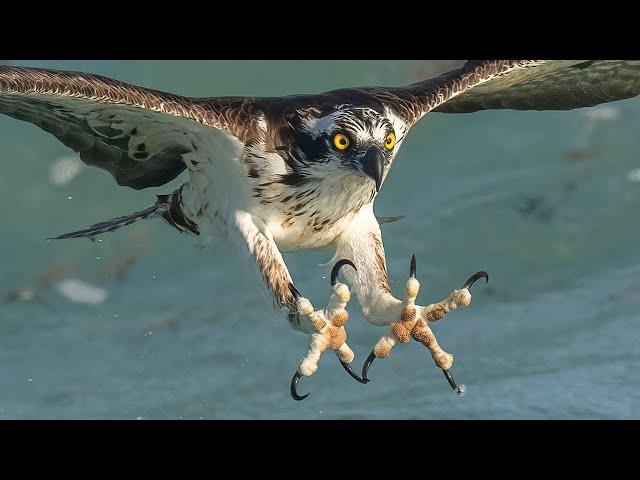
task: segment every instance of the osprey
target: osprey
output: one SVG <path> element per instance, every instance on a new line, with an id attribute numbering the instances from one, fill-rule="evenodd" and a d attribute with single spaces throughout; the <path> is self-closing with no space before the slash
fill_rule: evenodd
<path id="1" fill-rule="evenodd" d="M 321 353 L 331 348 L 352 377 L 365 384 L 372 360 L 387 357 L 396 343 L 415 339 L 426 347 L 454 390 L 463 393 L 450 375 L 454 357 L 439 346 L 429 324 L 443 318 L 450 310 L 471 304 L 470 286 L 481 277 L 488 281 L 487 272 L 477 272 L 441 302 L 423 306 L 415 304 L 419 287 L 414 256 L 403 298 L 397 298 L 390 290 L 379 222 L 372 206 L 403 142 L 413 125 L 429 112 L 468 113 L 486 109 L 567 110 L 633 97 L 640 93 L 640 61 L 594 60 L 484 60 L 467 62 L 462 68 L 403 87 L 368 87 L 340 89 L 324 93 L 269 98 L 249 97 L 191 98 L 140 87 L 92 74 L 0 65 L 0 113 L 35 124 L 78 153 L 84 162 L 109 171 L 120 185 L 138 190 L 165 185 L 187 169 L 189 179 L 172 194 L 158 196 L 154 206 L 55 238 L 92 237 L 147 218 L 161 217 L 177 230 L 200 236 L 205 242 L 216 234 L 226 236 L 250 257 L 278 307 L 287 307 L 290 326 L 310 336 L 309 349 L 291 380 L 291 394 L 297 401 L 306 398 L 295 391 L 300 378 L 315 373 Z M 326 307 L 317 309 L 297 291 L 281 252 L 305 249 L 330 249 L 336 262 L 331 274 L 332 291 Z M 373 324 L 391 327 L 371 351 L 360 376 L 350 367 L 355 355 L 346 342 L 347 305 L 351 289 L 337 281 L 340 268 L 360 301 L 364 317 Z"/>

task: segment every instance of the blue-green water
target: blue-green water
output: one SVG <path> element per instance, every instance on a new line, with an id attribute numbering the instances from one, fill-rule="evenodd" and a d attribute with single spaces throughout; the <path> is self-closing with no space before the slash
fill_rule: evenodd
<path id="1" fill-rule="evenodd" d="M 74 153 L 34 126 L 0 115 L 0 223 L 0 296 L 31 286 L 46 272 L 58 271 L 49 288 L 35 288 L 40 300 L 0 303 L 0 418 L 261 418 L 439 419 L 444 418 L 638 418 L 640 414 L 640 231 L 637 212 L 640 205 L 640 98 L 595 108 L 563 112 L 489 111 L 466 115 L 431 114 L 412 130 L 375 205 L 378 216 L 407 215 L 404 220 L 382 226 L 393 291 L 402 293 L 411 251 L 418 255 L 422 304 L 441 299 L 471 273 L 483 269 L 491 274 L 489 286 L 476 285 L 471 308 L 453 312 L 433 329 L 441 345 L 455 355 L 454 375 L 469 388 L 466 397 L 455 396 L 425 350 L 415 342 L 397 347 L 391 358 L 374 362 L 369 385 L 361 385 L 348 378 L 331 353 L 324 356 L 317 375 L 302 380 L 300 391 L 313 393 L 305 402 L 293 402 L 288 393 L 290 379 L 307 344 L 307 337 L 290 329 L 282 311 L 272 310 L 269 298 L 259 290 L 251 273 L 239 268 L 229 248 L 197 249 L 194 238 L 180 235 L 161 221 L 142 222 L 102 238 L 102 243 L 79 240 L 48 242 L 44 238 L 142 208 L 153 202 L 155 193 L 172 191 L 170 187 L 138 192 L 118 187 L 107 172 L 85 166 L 69 184 L 53 185 L 48 168 L 58 159 Z M 270 62 L 74 62 L 35 61 L 12 63 L 93 72 L 147 86 L 193 96 L 268 95 L 321 91 L 350 85 L 407 83 L 449 69 L 454 62 Z M 329 260 L 328 253 L 300 252 L 286 256 L 298 287 L 319 306 L 326 300 L 329 285 L 319 264 Z M 354 299 L 347 332 L 359 366 L 384 330 L 364 322 Z M 75 304 L 60 294 L 59 281 L 78 279 L 105 290 L 107 299 L 97 305 Z M 135 252 L 135 261 L 118 280 L 111 278 L 114 263 Z"/>

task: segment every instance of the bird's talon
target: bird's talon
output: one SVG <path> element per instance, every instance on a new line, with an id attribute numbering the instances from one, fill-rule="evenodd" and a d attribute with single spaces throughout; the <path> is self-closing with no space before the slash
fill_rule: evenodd
<path id="1" fill-rule="evenodd" d="M 410 264 L 410 277 L 412 278 L 416 278 L 416 259 L 415 254 L 412 254 Z"/>
<path id="2" fill-rule="evenodd" d="M 485 278 L 485 284 L 487 284 L 489 279 L 489 277 L 488 273 L 484 271 L 481 271 L 474 274 L 466 280 L 461 289 L 469 289 L 473 286 L 475 282 L 481 278 Z"/>
<path id="3" fill-rule="evenodd" d="M 367 375 L 370 367 L 373 362 L 376 358 L 375 352 L 372 350 L 365 362 L 362 369 L 362 378 L 366 384 L 370 381 L 370 380 Z"/>
<path id="4" fill-rule="evenodd" d="M 343 367 L 352 378 L 361 383 L 365 384 L 369 381 L 368 380 L 364 379 L 357 375 L 357 373 L 352 369 L 351 365 L 345 362 L 341 361 L 340 362 Z"/>
<path id="5" fill-rule="evenodd" d="M 302 376 L 300 372 L 296 371 L 291 381 L 290 390 L 291 395 L 293 399 L 297 401 L 301 401 L 308 397 L 309 395 L 310 394 L 306 394 L 301 396 L 297 393 L 297 386 L 298 382 Z"/>
<path id="6" fill-rule="evenodd" d="M 353 269 L 357 271 L 357 269 L 353 262 L 347 259 L 341 259 L 334 265 L 332 269 L 330 279 L 331 277 L 331 286 L 335 286 L 337 283 L 337 278 L 340 270 L 342 266 L 346 265 L 350 265 Z"/>
<path id="7" fill-rule="evenodd" d="M 463 385 L 458 386 L 450 372 L 448 370 L 442 369 L 443 373 L 445 376 L 449 384 L 454 391 L 458 396 L 463 396 L 466 392 L 466 387 L 467 386 Z"/>
<path id="8" fill-rule="evenodd" d="M 294 287 L 293 283 L 289 283 L 289 285 L 288 286 L 291 293 L 294 297 L 296 301 L 302 296 L 295 286 Z"/>

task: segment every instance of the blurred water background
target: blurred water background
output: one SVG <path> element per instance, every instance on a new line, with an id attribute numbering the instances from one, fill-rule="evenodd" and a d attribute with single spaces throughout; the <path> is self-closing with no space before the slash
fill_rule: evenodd
<path id="1" fill-rule="evenodd" d="M 288 393 L 290 379 L 306 347 L 308 338 L 290 329 L 282 311 L 273 310 L 269 300 L 223 244 L 205 251 L 196 247 L 194 237 L 182 236 L 159 220 L 139 223 L 93 242 L 87 240 L 45 241 L 49 237 L 143 208 L 172 186 L 138 192 L 118 187 L 107 172 L 80 164 L 74 153 L 32 125 L 0 116 L 0 223 L 0 418 L 257 419 L 511 419 L 638 418 L 640 414 L 640 262 L 638 210 L 640 203 L 640 98 L 571 112 L 489 111 L 465 115 L 430 114 L 411 131 L 376 203 L 377 216 L 405 215 L 406 219 L 382 226 L 393 291 L 402 293 L 411 251 L 417 254 L 423 304 L 441 299 L 471 273 L 483 269 L 492 275 L 488 286 L 476 285 L 472 307 L 452 313 L 434 329 L 441 345 L 455 355 L 454 375 L 469 388 L 466 396 L 456 398 L 424 349 L 414 342 L 396 347 L 390 359 L 375 361 L 366 387 L 348 378 L 331 353 L 324 356 L 317 375 L 301 380 L 300 391 L 313 393 L 305 402 L 293 402 Z M 192 96 L 269 95 L 314 92 L 355 85 L 400 85 L 438 74 L 460 64 L 454 61 L 152 61 L 18 61 L 10 63 L 98 73 L 141 85 Z M 319 306 L 327 299 L 328 282 L 320 265 L 331 257 L 327 252 L 303 252 L 285 255 L 298 287 Z M 354 299 L 350 307 L 349 342 L 356 353 L 357 371 L 384 329 L 365 323 Z"/>

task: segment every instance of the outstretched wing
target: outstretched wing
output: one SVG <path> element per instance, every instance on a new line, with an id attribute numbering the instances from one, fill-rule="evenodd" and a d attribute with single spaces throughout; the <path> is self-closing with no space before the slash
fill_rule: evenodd
<path id="1" fill-rule="evenodd" d="M 413 124 L 425 114 L 432 111 L 448 113 L 467 113 L 487 109 L 552 110 L 564 110 L 597 105 L 601 103 L 630 98 L 640 94 L 640 61 L 616 60 L 481 60 L 467 62 L 462 68 L 448 72 L 441 76 L 399 88 L 371 88 L 367 90 L 396 112 L 409 124 Z"/>
<path id="2" fill-rule="evenodd" d="M 7 66 L 0 66 L 0 113 L 29 122 L 52 134 L 64 144 L 79 153 L 84 163 L 97 166 L 110 172 L 119 184 L 136 189 L 162 185 L 172 180 L 182 172 L 189 161 L 197 161 L 199 149 L 210 148 L 212 144 L 224 149 L 228 142 L 244 138 L 252 127 L 251 99 L 239 98 L 195 99 L 139 87 L 105 77 L 82 73 Z"/>

